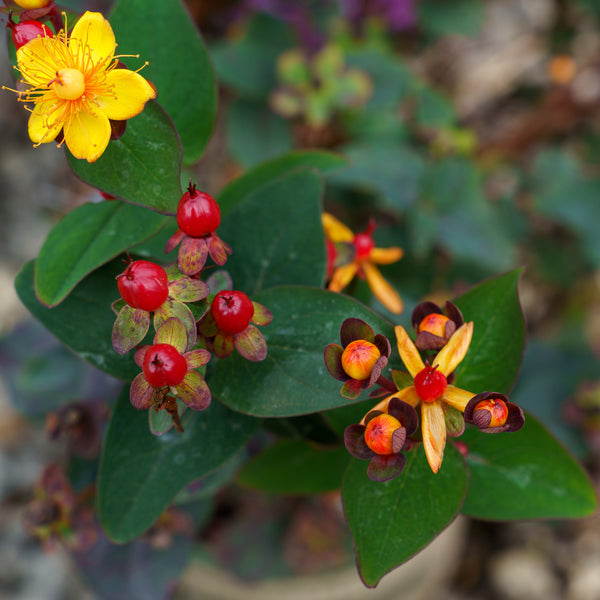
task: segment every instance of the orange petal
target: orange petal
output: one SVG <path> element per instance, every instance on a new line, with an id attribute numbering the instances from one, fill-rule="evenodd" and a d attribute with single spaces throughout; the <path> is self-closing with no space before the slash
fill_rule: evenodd
<path id="1" fill-rule="evenodd" d="M 448 385 L 446 390 L 443 395 L 443 400 L 450 405 L 456 408 L 462 412 L 464 412 L 466 406 L 470 400 L 474 397 L 473 393 L 456 387 L 452 385 Z"/>
<path id="2" fill-rule="evenodd" d="M 425 368 L 425 366 L 419 352 L 410 337 L 402 326 L 396 326 L 395 331 L 399 353 L 402 360 L 409 372 L 413 378 L 421 371 Z"/>
<path id="3" fill-rule="evenodd" d="M 354 234 L 351 230 L 332 215 L 328 213 L 322 213 L 322 222 L 325 234 L 332 242 L 352 242 L 354 239 Z"/>
<path id="4" fill-rule="evenodd" d="M 441 350 L 436 357 L 433 366 L 437 365 L 440 371 L 446 376 L 453 372 L 463 359 L 467 352 L 472 338 L 473 330 L 473 322 L 469 322 L 463 324 L 452 336 L 448 342 Z"/>
<path id="5" fill-rule="evenodd" d="M 401 259 L 404 253 L 403 249 L 399 247 L 390 247 L 388 248 L 373 248 L 369 255 L 369 260 L 375 263 L 380 264 L 391 264 Z"/>
<path id="6" fill-rule="evenodd" d="M 364 262 L 361 266 L 363 270 L 370 288 L 374 295 L 381 304 L 391 312 L 395 314 L 400 314 L 403 310 L 404 306 L 401 298 L 397 292 L 387 280 L 382 275 L 377 267 L 369 262 Z"/>
<path id="7" fill-rule="evenodd" d="M 421 400 L 416 393 L 414 386 L 410 386 L 386 397 L 369 410 L 369 412 L 376 410 L 384 412 L 387 412 L 387 408 L 390 401 L 394 398 L 398 398 L 414 407 L 418 405 Z M 360 424 L 364 424 L 366 416 L 361 420 Z"/>
<path id="8" fill-rule="evenodd" d="M 423 403 L 421 407 L 422 423 L 422 434 L 424 447 L 428 462 L 433 472 L 437 473 L 442 463 L 446 440 L 446 430 L 443 407 L 439 401 L 435 401 L 430 403 Z"/>
<path id="9" fill-rule="evenodd" d="M 357 267 L 355 263 L 349 263 L 349 264 L 336 268 L 333 273 L 331 280 L 328 286 L 328 289 L 335 292 L 339 292 L 347 286 L 356 274 L 357 270 Z"/>

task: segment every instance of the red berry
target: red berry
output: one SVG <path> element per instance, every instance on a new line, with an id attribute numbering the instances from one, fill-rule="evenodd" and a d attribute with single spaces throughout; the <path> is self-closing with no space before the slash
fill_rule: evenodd
<path id="1" fill-rule="evenodd" d="M 198 192 L 194 185 L 190 184 L 187 192 L 183 195 L 178 204 L 177 213 L 176 217 L 178 226 L 186 235 L 193 237 L 199 237 L 214 232 L 220 224 L 221 216 L 219 207 L 216 201 L 209 195 L 203 192 Z"/>
<path id="2" fill-rule="evenodd" d="M 254 307 L 248 296 L 242 292 L 225 290 L 216 294 L 211 305 L 211 314 L 219 329 L 223 332 L 229 334 L 235 334 L 244 331 L 247 327 L 254 313 Z"/>
<path id="3" fill-rule="evenodd" d="M 353 241 L 356 252 L 356 259 L 360 260 L 363 259 L 368 259 L 370 254 L 374 247 L 374 242 L 372 238 L 372 235 L 375 228 L 375 222 L 371 220 L 365 232 L 355 234 Z"/>
<path id="4" fill-rule="evenodd" d="M 122 297 L 129 306 L 147 311 L 153 311 L 160 307 L 167 299 L 169 294 L 167 273 L 160 265 L 144 260 L 138 260 L 130 263 L 124 272 L 117 276 L 117 283 L 119 291 Z"/>
<path id="5" fill-rule="evenodd" d="M 161 388 L 167 386 L 177 386 L 184 378 L 188 369 L 186 359 L 170 344 L 161 343 L 154 345 L 146 351 L 142 367 L 143 374 L 148 383 L 155 388 Z"/>
<path id="6" fill-rule="evenodd" d="M 12 39 L 15 46 L 18 49 L 30 41 L 40 36 L 53 37 L 53 33 L 46 25 L 34 20 L 28 20 L 18 23 L 9 22 L 8 26 L 11 30 Z"/>
<path id="7" fill-rule="evenodd" d="M 439 398 L 446 391 L 447 385 L 447 380 L 444 374 L 437 369 L 437 366 L 431 367 L 428 365 L 415 376 L 414 381 L 415 389 L 419 397 L 424 402 L 432 402 Z"/>

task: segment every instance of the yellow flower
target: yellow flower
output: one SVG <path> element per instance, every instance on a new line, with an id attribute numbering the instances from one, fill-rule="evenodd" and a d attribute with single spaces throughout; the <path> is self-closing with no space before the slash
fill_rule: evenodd
<path id="1" fill-rule="evenodd" d="M 402 259 L 403 251 L 401 247 L 375 248 L 372 236 L 375 224 L 371 222 L 365 232 L 355 234 L 345 225 L 328 213 L 323 213 L 322 221 L 326 237 L 333 243 L 334 247 L 341 245 L 352 249 L 347 263 L 339 252 L 334 264 L 341 261 L 343 264 L 334 267 L 328 286 L 331 291 L 340 292 L 347 286 L 356 275 L 367 280 L 369 286 L 374 295 L 381 304 L 390 311 L 399 315 L 403 310 L 403 301 L 396 291 L 383 276 L 375 264 L 390 264 Z"/>
<path id="2" fill-rule="evenodd" d="M 75 157 L 93 162 L 99 158 L 107 147 L 111 134 L 110 120 L 126 120 L 140 113 L 148 100 L 156 97 L 156 91 L 139 73 L 117 67 L 118 59 L 114 54 L 116 43 L 113 31 L 109 23 L 100 13 L 86 12 L 77 23 L 69 37 L 63 29 L 54 37 L 43 36 L 30 41 L 17 51 L 17 67 L 28 90 L 19 93 L 19 101 L 33 103 L 28 125 L 29 136 L 35 145 L 54 141 L 62 130 L 66 145 Z"/>
<path id="3" fill-rule="evenodd" d="M 51 0 L 13 0 L 17 5 L 23 8 L 28 10 L 33 9 L 46 7 L 50 4 Z"/>
<path id="4" fill-rule="evenodd" d="M 447 383 L 446 378 L 456 369 L 467 353 L 473 333 L 473 321 L 463 324 L 454 334 L 434 359 L 431 366 L 424 363 L 417 348 L 402 326 L 397 326 L 395 330 L 400 356 L 413 379 L 413 384 L 382 400 L 373 410 L 386 411 L 387 406 L 392 398 L 398 398 L 414 407 L 421 406 L 421 423 L 423 443 L 428 462 L 433 472 L 437 473 L 442 463 L 447 434 L 445 404 L 463 413 L 468 402 L 476 395 Z"/>

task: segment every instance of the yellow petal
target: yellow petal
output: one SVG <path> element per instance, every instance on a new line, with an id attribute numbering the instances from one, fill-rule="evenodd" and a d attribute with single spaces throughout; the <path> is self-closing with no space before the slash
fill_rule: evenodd
<path id="1" fill-rule="evenodd" d="M 442 463 L 446 440 L 446 429 L 443 409 L 439 401 L 435 401 L 430 403 L 423 403 L 421 408 L 422 422 L 422 434 L 424 447 L 428 462 L 433 472 L 437 473 Z"/>
<path id="2" fill-rule="evenodd" d="M 373 248 L 369 255 L 369 260 L 377 264 L 391 264 L 401 259 L 404 253 L 403 249 L 399 247 L 391 247 L 387 248 Z"/>
<path id="3" fill-rule="evenodd" d="M 55 38 L 41 37 L 37 37 L 19 48 L 17 51 L 17 65 L 24 81 L 29 84 L 35 87 L 42 85 L 45 86 L 56 77 L 56 72 L 64 65 L 59 64 L 57 60 L 61 55 L 58 49 L 59 41 Z M 64 46 L 62 48 L 64 52 Z"/>
<path id="4" fill-rule="evenodd" d="M 79 111 L 73 118 L 70 123 L 65 124 L 64 130 L 65 142 L 70 151 L 76 158 L 85 159 L 89 162 L 93 162 L 99 158 L 106 148 L 110 139 L 111 131 L 109 120 L 103 113 L 87 113 L 83 111 Z"/>
<path id="5" fill-rule="evenodd" d="M 28 132 L 31 140 L 36 144 L 48 143 L 54 141 L 63 126 L 63 122 L 48 114 L 48 110 L 53 108 L 50 103 L 40 103 L 35 105 L 28 122 Z"/>
<path id="6" fill-rule="evenodd" d="M 369 412 L 376 410 L 378 411 L 387 412 L 389 402 L 394 398 L 398 398 L 414 407 L 416 407 L 419 403 L 421 401 L 416 392 L 414 386 L 410 386 L 386 397 L 369 410 Z M 365 419 L 367 415 L 361 420 L 360 424 L 364 424 Z"/>
<path id="7" fill-rule="evenodd" d="M 101 13 L 93 12 L 88 11 L 78 20 L 72 31 L 69 41 L 69 49 L 78 60 L 78 66 L 84 72 L 89 65 L 90 54 L 92 61 L 95 65 L 104 62 L 108 64 L 113 57 L 116 46 L 116 40 L 110 23 L 105 19 Z"/>
<path id="8" fill-rule="evenodd" d="M 333 273 L 331 280 L 327 288 L 335 292 L 339 292 L 347 286 L 356 274 L 357 270 L 357 267 L 355 263 L 349 263 L 349 264 L 336 268 Z"/>
<path id="9" fill-rule="evenodd" d="M 402 299 L 396 291 L 387 280 L 383 277 L 378 268 L 369 262 L 364 262 L 361 266 L 365 274 L 369 286 L 371 290 L 380 303 L 391 312 L 395 314 L 400 314 L 404 307 Z"/>
<path id="10" fill-rule="evenodd" d="M 404 364 L 413 378 L 422 370 L 426 367 L 416 347 L 402 326 L 396 326 L 395 329 L 399 354 Z"/>
<path id="11" fill-rule="evenodd" d="M 328 213 L 322 213 L 322 222 L 326 237 L 335 242 L 352 242 L 354 238 L 354 234 L 351 230 L 332 215 Z"/>
<path id="12" fill-rule="evenodd" d="M 448 385 L 446 390 L 443 395 L 443 400 L 447 403 L 461 411 L 463 413 L 467 404 L 474 396 L 473 393 L 456 387 L 452 385 Z"/>
<path id="13" fill-rule="evenodd" d="M 469 322 L 463 324 L 452 336 L 448 342 L 437 355 L 434 362 L 434 367 L 437 363 L 440 371 L 446 376 L 453 372 L 463 359 L 467 352 L 472 338 L 473 330 L 473 322 Z"/>
<path id="14" fill-rule="evenodd" d="M 116 120 L 123 120 L 131 118 L 140 113 L 144 108 L 146 102 L 151 99 L 156 97 L 156 92 L 142 76 L 135 72 L 124 69 L 115 69 L 107 74 L 107 82 L 113 86 L 112 90 L 113 96 L 102 96 L 96 98 L 96 102 L 100 109 L 109 119 Z"/>

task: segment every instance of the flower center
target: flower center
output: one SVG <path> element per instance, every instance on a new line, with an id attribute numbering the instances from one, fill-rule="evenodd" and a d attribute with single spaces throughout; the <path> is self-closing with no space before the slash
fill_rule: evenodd
<path id="1" fill-rule="evenodd" d="M 418 373 L 414 379 L 414 383 L 417 394 L 422 401 L 428 403 L 432 402 L 441 397 L 446 390 L 447 386 L 447 380 L 444 374 L 437 369 L 437 364 L 433 367 L 428 365 Z"/>
<path id="2" fill-rule="evenodd" d="M 58 97 L 67 100 L 75 100 L 81 97 L 85 91 L 85 79 L 83 74 L 78 69 L 68 68 L 63 68 L 56 72 L 56 78 L 51 82 L 51 86 Z"/>
<path id="3" fill-rule="evenodd" d="M 380 414 L 369 421 L 366 426 L 364 437 L 366 445 L 376 453 L 382 455 L 387 455 L 395 453 L 393 441 L 393 435 L 395 431 L 402 428 L 400 421 L 391 415 L 387 414 Z"/>
<path id="4" fill-rule="evenodd" d="M 349 344 L 344 350 L 341 359 L 342 367 L 346 374 L 353 379 L 361 381 L 369 378 L 375 364 L 381 355 L 380 351 L 374 344 L 364 340 L 355 340 Z"/>

